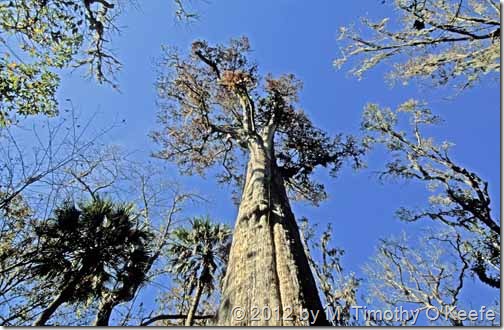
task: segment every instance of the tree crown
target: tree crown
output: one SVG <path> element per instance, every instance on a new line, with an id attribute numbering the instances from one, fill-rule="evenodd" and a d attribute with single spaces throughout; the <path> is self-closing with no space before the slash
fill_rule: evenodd
<path id="1" fill-rule="evenodd" d="M 107 288 L 107 283 L 114 279 L 119 282 L 127 281 L 144 281 L 144 276 L 143 268 L 150 255 L 148 241 L 153 235 L 144 228 L 138 227 L 131 215 L 131 205 L 115 205 L 110 201 L 98 199 L 88 203 L 83 203 L 77 208 L 69 201 L 55 211 L 55 217 L 37 226 L 35 230 L 39 240 L 39 247 L 33 262 L 32 272 L 38 276 L 48 280 L 62 278 L 64 283 L 75 281 L 79 281 L 72 299 L 76 301 L 81 301 L 91 295 L 97 295 Z"/>
<path id="2" fill-rule="evenodd" d="M 206 291 L 210 293 L 214 288 L 215 275 L 219 273 L 221 276 L 224 272 L 223 268 L 227 263 L 227 259 L 231 242 L 231 230 L 225 225 L 212 223 L 210 219 L 206 218 L 196 218 L 191 221 L 191 228 L 189 229 L 182 227 L 175 229 L 172 234 L 173 241 L 169 248 L 171 256 L 169 263 L 171 269 L 188 287 L 190 294 L 196 285 L 196 279 L 199 279 Z"/>
<path id="3" fill-rule="evenodd" d="M 249 60 L 250 46 L 247 38 L 232 40 L 228 46 L 210 46 L 204 41 L 193 42 L 191 54 L 183 58 L 177 51 L 167 51 L 160 76 L 157 84 L 161 109 L 158 117 L 163 129 L 153 133 L 153 139 L 163 147 L 155 156 L 175 162 L 184 174 L 202 174 L 213 165 L 222 165 L 225 171 L 218 175 L 221 182 L 241 182 L 242 178 L 240 171 L 243 165 L 243 155 L 248 152 L 252 143 L 257 143 L 274 152 L 269 157 L 277 161 L 277 165 L 293 197 L 306 199 L 316 203 L 325 198 L 324 186 L 314 181 L 311 176 L 317 166 L 331 167 L 331 172 L 334 176 L 340 168 L 345 158 L 352 157 L 356 166 L 360 165 L 359 157 L 362 152 L 354 138 L 340 135 L 332 137 L 314 125 L 303 110 L 297 108 L 298 94 L 302 84 L 292 73 L 276 77 L 268 74 L 263 77 L 258 73 L 257 65 Z"/>

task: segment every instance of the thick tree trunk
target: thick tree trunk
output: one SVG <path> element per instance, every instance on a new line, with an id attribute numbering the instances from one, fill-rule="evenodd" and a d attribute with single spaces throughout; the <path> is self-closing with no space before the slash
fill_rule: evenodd
<path id="1" fill-rule="evenodd" d="M 186 320 L 185 321 L 185 326 L 192 326 L 194 321 L 194 317 L 196 313 L 202 293 L 203 287 L 202 283 L 198 278 L 196 286 L 196 290 L 193 298 L 192 299 L 191 304 L 188 311 Z"/>
<path id="2" fill-rule="evenodd" d="M 235 226 L 232 245 L 216 322 L 220 326 L 251 326 L 329 325 L 327 321 L 300 237 L 299 230 L 290 207 L 283 180 L 279 173 L 273 155 L 272 146 L 266 146 L 260 141 L 250 145 L 250 156 L 244 189 Z"/>
<path id="3" fill-rule="evenodd" d="M 33 324 L 33 326 L 44 326 L 54 313 L 63 303 L 67 302 L 69 298 L 73 288 L 72 284 L 67 286 L 60 291 L 60 292 L 47 307 L 39 316 Z"/>

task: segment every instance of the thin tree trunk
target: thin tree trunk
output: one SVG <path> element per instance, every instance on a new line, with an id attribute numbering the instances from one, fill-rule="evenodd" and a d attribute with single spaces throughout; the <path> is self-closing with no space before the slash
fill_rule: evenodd
<path id="1" fill-rule="evenodd" d="M 199 303 L 203 288 L 202 282 L 198 278 L 196 286 L 196 290 L 187 314 L 187 317 L 185 321 L 185 326 L 192 326 L 194 321 L 194 317 L 196 313 Z"/>
<path id="2" fill-rule="evenodd" d="M 54 313 L 63 303 L 67 302 L 70 296 L 73 286 L 69 284 L 60 291 L 60 292 L 39 316 L 33 324 L 33 326 L 44 326 Z"/>
<path id="3" fill-rule="evenodd" d="M 283 180 L 277 168 L 271 142 L 269 148 L 259 141 L 250 145 L 250 156 L 244 189 L 235 226 L 232 245 L 222 291 L 221 300 L 216 320 L 218 326 L 251 326 L 330 325 L 327 321 L 300 237 L 299 230 L 290 207 Z M 235 310 L 243 310 L 246 317 L 241 317 Z"/>
<path id="4" fill-rule="evenodd" d="M 100 303 L 94 324 L 94 326 L 108 326 L 110 321 L 111 314 L 114 308 L 118 305 L 132 300 L 134 297 L 141 283 L 142 282 L 138 282 L 134 283 L 130 281 L 126 281 L 120 289 L 113 291 L 101 299 Z M 146 270 L 146 273 L 150 267 L 150 264 Z"/>
<path id="5" fill-rule="evenodd" d="M 118 304 L 113 294 L 111 294 L 104 298 L 100 303 L 96 317 L 93 326 L 108 326 L 111 314 L 114 307 Z"/>

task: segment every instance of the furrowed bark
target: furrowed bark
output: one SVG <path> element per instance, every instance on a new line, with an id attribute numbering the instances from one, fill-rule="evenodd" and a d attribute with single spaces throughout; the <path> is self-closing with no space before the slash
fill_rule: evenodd
<path id="1" fill-rule="evenodd" d="M 222 291 L 221 301 L 215 322 L 220 326 L 265 326 L 330 325 L 327 321 L 300 237 L 299 230 L 289 204 L 283 180 L 276 165 L 273 150 L 272 135 L 269 131 L 264 138 L 251 139 L 249 146 L 250 155 L 244 189 L 235 226 L 232 245 Z M 235 309 L 242 309 L 246 315 L 242 318 L 234 313 Z M 272 315 L 268 317 L 264 313 L 265 308 Z M 256 309 L 261 312 L 256 316 Z M 304 308 L 307 312 L 302 314 Z"/>

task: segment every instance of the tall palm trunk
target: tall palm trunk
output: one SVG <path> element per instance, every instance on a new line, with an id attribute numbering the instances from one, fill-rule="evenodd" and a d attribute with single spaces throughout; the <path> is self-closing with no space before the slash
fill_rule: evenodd
<path id="1" fill-rule="evenodd" d="M 202 281 L 198 278 L 196 285 L 196 290 L 191 302 L 187 315 L 187 317 L 185 321 L 185 326 L 192 326 L 194 321 L 194 317 L 196 313 L 202 293 L 203 289 L 203 285 Z"/>
<path id="2" fill-rule="evenodd" d="M 287 197 L 285 186 L 274 159 L 272 138 L 268 144 L 263 143 L 263 138 L 249 144 L 250 153 L 245 184 L 236 222 L 226 275 L 224 279 L 220 305 L 216 319 L 217 325 L 221 326 L 242 325 L 265 326 L 296 325 L 306 325 L 310 323 L 317 325 L 328 325 L 304 249 L 302 245 L 298 228 Z M 235 309 L 243 309 L 247 315 L 243 318 L 234 313 Z M 269 309 L 272 315 L 268 318 L 263 309 Z M 319 312 L 316 320 L 311 317 Z M 305 308 L 308 313 L 300 313 Z M 309 313 L 311 318 L 305 319 Z M 260 314 L 255 312 L 260 309 Z"/>
<path id="3" fill-rule="evenodd" d="M 44 326 L 58 308 L 64 303 L 68 301 L 71 295 L 74 285 L 70 284 L 67 284 L 53 300 L 39 316 L 33 324 L 33 326 Z"/>

